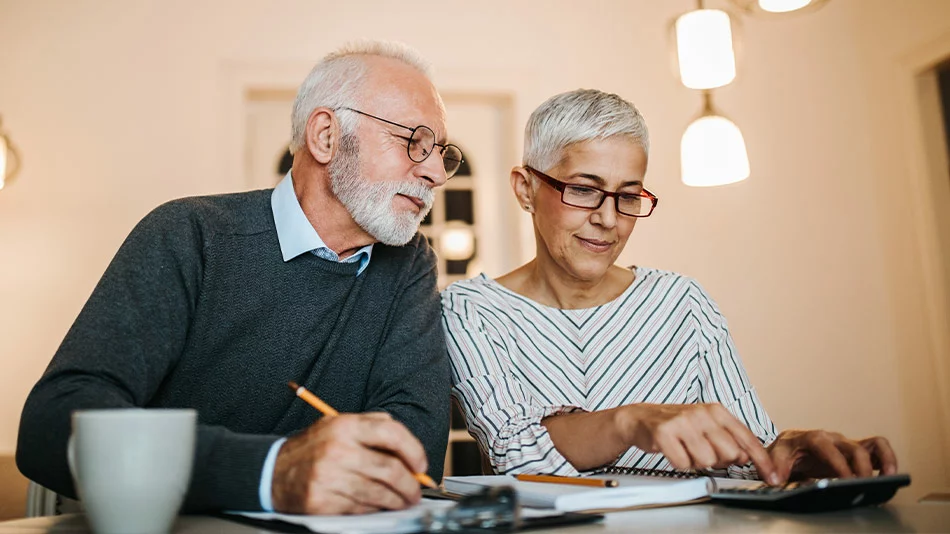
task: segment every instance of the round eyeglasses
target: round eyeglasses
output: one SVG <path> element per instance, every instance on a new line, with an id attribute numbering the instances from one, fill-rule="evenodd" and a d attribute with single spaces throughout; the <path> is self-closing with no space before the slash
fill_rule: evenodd
<path id="1" fill-rule="evenodd" d="M 432 129 L 424 125 L 420 125 L 413 128 L 352 108 L 340 106 L 339 110 L 347 110 L 395 126 L 402 128 L 411 132 L 410 136 L 406 139 L 408 156 L 413 162 L 421 163 L 427 159 L 436 147 L 438 147 L 447 179 L 455 175 L 463 161 L 461 150 L 455 144 L 444 144 L 436 143 L 436 136 Z"/>
<path id="2" fill-rule="evenodd" d="M 658 203 L 658 197 L 645 189 L 638 193 L 626 193 L 605 191 L 592 186 L 568 183 L 556 179 L 529 166 L 523 167 L 535 175 L 548 185 L 561 193 L 561 203 L 574 207 L 593 210 L 599 209 L 606 198 L 611 197 L 615 200 L 615 208 L 618 213 L 629 216 L 641 218 L 650 216 Z"/>

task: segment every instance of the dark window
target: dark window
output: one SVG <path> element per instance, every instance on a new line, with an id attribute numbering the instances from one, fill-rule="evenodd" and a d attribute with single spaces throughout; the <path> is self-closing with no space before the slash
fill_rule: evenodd
<path id="1" fill-rule="evenodd" d="M 282 177 L 288 173 L 291 170 L 293 162 L 293 156 L 288 148 L 281 157 L 279 161 L 277 170 L 277 174 Z"/>
<path id="2" fill-rule="evenodd" d="M 446 221 L 450 221 L 455 220 L 462 221 L 468 224 L 474 224 L 474 213 L 473 192 L 470 190 L 445 190 Z"/>

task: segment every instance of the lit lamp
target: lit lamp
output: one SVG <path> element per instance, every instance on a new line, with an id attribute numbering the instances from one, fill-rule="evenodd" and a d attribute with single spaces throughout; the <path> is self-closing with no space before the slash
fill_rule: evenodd
<path id="1" fill-rule="evenodd" d="M 439 235 L 438 242 L 441 255 L 448 260 L 453 261 L 460 261 L 467 260 L 473 256 L 475 247 L 475 237 L 472 228 L 466 225 L 454 225 L 450 223 Z"/>
<path id="2" fill-rule="evenodd" d="M 0 118 L 0 189 L 4 188 L 6 184 L 11 183 L 16 174 L 18 173 L 20 165 L 20 159 L 19 154 L 15 147 L 10 140 L 8 135 L 2 130 L 2 118 Z"/>
<path id="3" fill-rule="evenodd" d="M 824 5 L 828 0 L 732 0 L 732 3 L 750 14 L 781 14 L 799 11 L 812 11 Z"/>
<path id="4" fill-rule="evenodd" d="M 736 76 L 736 67 L 730 18 L 726 12 L 718 9 L 703 9 L 701 0 L 698 10 L 688 12 L 675 19 L 675 29 L 678 65 L 682 83 L 688 88 L 705 90 L 724 86 L 730 83 Z"/>
<path id="5" fill-rule="evenodd" d="M 750 167 L 745 144 L 741 131 L 734 123 L 717 112 L 713 107 L 711 93 L 704 91 L 704 108 L 700 116 L 690 124 L 684 133 L 681 142 L 681 178 L 685 185 L 700 187 L 724 185 L 747 179 L 750 174 Z"/>

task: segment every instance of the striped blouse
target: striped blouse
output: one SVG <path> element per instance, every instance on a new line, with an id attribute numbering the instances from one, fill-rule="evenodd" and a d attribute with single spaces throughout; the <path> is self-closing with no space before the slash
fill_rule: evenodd
<path id="1" fill-rule="evenodd" d="M 694 280 L 678 274 L 636 266 L 634 281 L 618 298 L 595 308 L 568 310 L 548 307 L 511 291 L 483 275 L 450 285 L 442 294 L 443 324 L 452 365 L 453 397 L 458 400 L 468 426 L 497 473 L 545 473 L 576 476 L 579 472 L 558 452 L 541 420 L 547 416 L 578 411 L 592 412 L 634 403 L 682 403 L 719 402 L 750 429 L 766 445 L 776 437 L 776 429 L 761 405 L 741 363 L 723 317 L 715 303 Z M 673 470 L 663 455 L 629 448 L 613 466 Z"/>

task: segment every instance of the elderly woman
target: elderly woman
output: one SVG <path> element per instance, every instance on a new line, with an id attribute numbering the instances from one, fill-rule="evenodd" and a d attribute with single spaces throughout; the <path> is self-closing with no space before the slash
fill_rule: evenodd
<path id="1" fill-rule="evenodd" d="M 459 401 L 468 426 L 496 472 L 574 475 L 606 467 L 672 470 L 728 468 L 731 475 L 756 475 L 774 485 L 799 476 L 871 476 L 873 468 L 890 475 L 898 466 L 888 440 L 878 437 L 855 441 L 833 432 L 788 430 L 779 435 L 748 380 L 721 311 L 697 282 L 681 275 L 641 266 L 626 268 L 614 265 L 639 219 L 651 215 L 659 199 L 644 187 L 649 147 L 647 127 L 635 106 L 617 96 L 594 90 L 579 90 L 554 96 L 533 112 L 526 127 L 523 166 L 513 168 L 509 180 L 519 203 L 533 218 L 537 247 L 535 259 L 496 280 L 483 276 L 453 284 L 443 292 L 443 318 L 453 370 L 453 396 Z"/>

